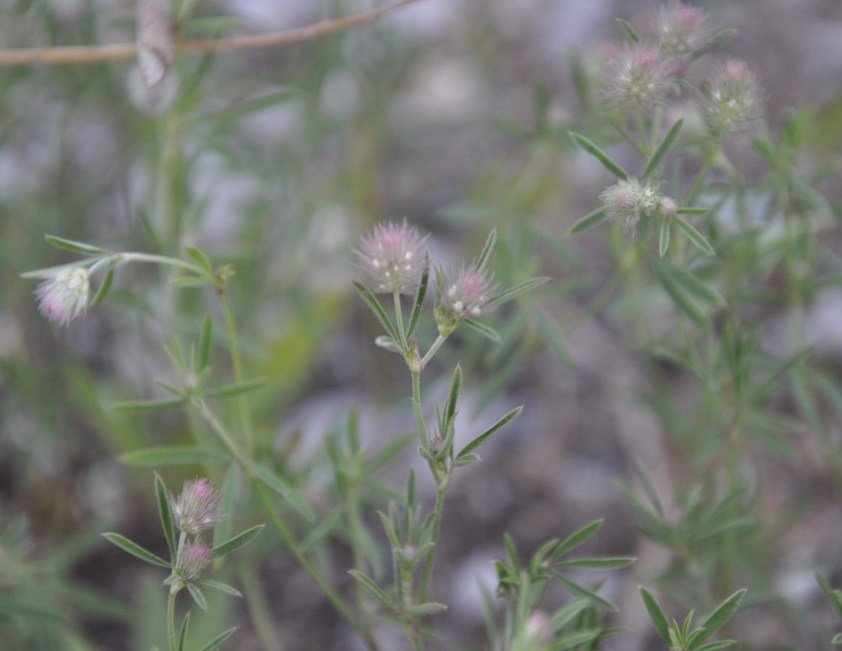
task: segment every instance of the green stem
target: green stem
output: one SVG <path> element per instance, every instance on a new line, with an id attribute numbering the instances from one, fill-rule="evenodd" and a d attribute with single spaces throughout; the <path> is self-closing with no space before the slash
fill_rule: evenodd
<path id="1" fill-rule="evenodd" d="M 436 353 L 446 340 L 447 336 L 440 334 L 434 342 L 430 348 L 421 361 L 420 368 L 423 369 Z"/>
<path id="2" fill-rule="evenodd" d="M 259 479 L 251 477 L 251 482 L 271 521 L 279 533 L 281 537 L 300 565 L 308 574 L 339 613 L 349 624 L 356 633 L 365 639 L 365 632 L 348 606 L 343 599 L 326 581 L 320 572 L 311 563 L 301 550 L 288 526 L 282 516 L 275 507 L 266 489 Z"/>
<path id="3" fill-rule="evenodd" d="M 176 651 L 177 646 L 176 642 L 175 619 L 175 600 L 177 592 L 170 588 L 167 605 L 167 626 L 169 647 L 170 651 Z"/>
<path id="4" fill-rule="evenodd" d="M 225 317 L 233 375 L 236 384 L 242 384 L 244 379 L 235 318 L 225 291 L 221 289 L 218 293 Z M 239 394 L 236 398 L 236 405 L 246 451 L 250 453 L 252 446 L 251 423 L 244 396 Z"/>
<path id="5" fill-rule="evenodd" d="M 418 431 L 419 443 L 424 450 L 429 449 L 429 437 L 421 405 L 420 384 L 420 370 L 411 372 L 412 382 L 412 401 L 416 420 L 416 424 Z"/>
<path id="6" fill-rule="evenodd" d="M 357 486 L 350 486 L 347 491 L 347 501 L 346 506 L 349 516 L 349 528 L 351 537 L 354 568 L 360 572 L 366 573 L 366 565 L 364 556 L 362 552 L 364 542 L 359 532 L 362 521 L 360 510 L 359 490 Z M 355 581 L 356 585 L 356 596 L 361 622 L 361 626 L 365 632 L 364 637 L 370 649 L 374 650 L 378 648 L 374 633 L 373 622 L 371 614 L 366 606 L 368 597 L 363 586 L 359 581 Z"/>
<path id="7" fill-rule="evenodd" d="M 723 134 L 718 134 L 709 150 L 703 162 L 703 165 L 692 186 L 686 197 L 685 204 L 689 206 L 693 205 L 697 199 L 718 155 L 721 150 L 723 138 Z"/>
<path id="8" fill-rule="evenodd" d="M 445 494 L 449 485 L 451 475 L 449 468 L 439 480 L 437 484 L 437 489 L 435 509 L 433 517 L 433 528 L 431 540 L 434 544 L 426 559 L 424 572 L 418 602 L 425 603 L 432 574 L 440 533 Z"/>

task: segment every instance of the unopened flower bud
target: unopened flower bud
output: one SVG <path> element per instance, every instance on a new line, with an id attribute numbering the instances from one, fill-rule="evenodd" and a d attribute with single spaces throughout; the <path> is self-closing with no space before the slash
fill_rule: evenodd
<path id="1" fill-rule="evenodd" d="M 606 72 L 605 82 L 607 99 L 617 108 L 624 111 L 643 111 L 650 110 L 662 103 L 670 87 L 670 67 L 658 47 L 643 43 L 627 46 L 612 59 Z"/>
<path id="2" fill-rule="evenodd" d="M 87 269 L 78 266 L 58 271 L 45 278 L 35 291 L 41 313 L 49 319 L 65 326 L 72 320 L 84 314 L 88 305 L 90 290 L 90 275 Z"/>
<path id="3" fill-rule="evenodd" d="M 715 133 L 726 133 L 738 130 L 757 116 L 760 100 L 760 92 L 756 78 L 743 61 L 729 58 L 714 74 L 704 87 L 701 105 L 705 121 Z"/>
<path id="4" fill-rule="evenodd" d="M 389 223 L 377 226 L 372 234 L 363 239 L 357 252 L 358 263 L 371 286 L 370 289 L 376 293 L 396 293 L 411 294 L 417 286 L 424 272 L 426 263 L 425 237 L 420 236 L 416 229 L 409 226 L 405 221 L 400 225 Z"/>
<path id="5" fill-rule="evenodd" d="M 218 508 L 221 498 L 221 494 L 215 490 L 209 480 L 202 478 L 198 478 L 184 483 L 182 492 L 172 505 L 172 511 L 175 524 L 179 530 L 189 535 L 195 535 L 207 529 L 211 529 L 221 522 L 225 516 L 218 513 Z"/>
<path id="6" fill-rule="evenodd" d="M 189 583 L 197 580 L 203 577 L 209 569 L 213 560 L 213 551 L 208 547 L 200 543 L 188 542 L 182 550 L 178 560 L 177 570 L 183 579 Z"/>
<path id="7" fill-rule="evenodd" d="M 678 206 L 673 198 L 664 196 L 659 200 L 658 211 L 663 217 L 671 218 L 677 215 Z"/>
<path id="8" fill-rule="evenodd" d="M 634 228 L 639 220 L 642 214 L 651 212 L 659 205 L 660 199 L 659 194 L 648 184 L 642 183 L 633 177 L 625 180 L 621 180 L 604 190 L 600 195 L 603 207 L 609 219 L 623 220 L 628 228 Z"/>

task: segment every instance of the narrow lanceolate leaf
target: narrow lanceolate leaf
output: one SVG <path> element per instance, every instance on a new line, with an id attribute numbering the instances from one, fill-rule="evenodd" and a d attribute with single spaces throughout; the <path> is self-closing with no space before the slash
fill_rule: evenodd
<path id="1" fill-rule="evenodd" d="M 612 569 L 621 568 L 629 565 L 637 560 L 633 557 L 606 557 L 588 558 L 573 559 L 556 563 L 556 567 L 567 567 L 597 569 Z"/>
<path id="2" fill-rule="evenodd" d="M 232 586 L 221 582 L 204 579 L 197 582 L 200 586 L 216 590 L 232 596 L 240 598 L 242 597 L 242 593 Z"/>
<path id="3" fill-rule="evenodd" d="M 210 313 L 206 313 L 203 320 L 199 342 L 199 370 L 203 370 L 209 367 L 211 359 L 212 349 L 213 320 Z"/>
<path id="4" fill-rule="evenodd" d="M 185 249 L 186 254 L 204 270 L 209 276 L 213 276 L 213 268 L 207 256 L 199 248 L 187 246 Z"/>
<path id="5" fill-rule="evenodd" d="M 265 525 L 259 524 L 238 534 L 221 544 L 217 546 L 212 550 L 215 558 L 224 556 L 234 551 L 248 542 L 261 532 Z"/>
<path id="6" fill-rule="evenodd" d="M 586 629 L 563 636 L 553 641 L 549 648 L 552 651 L 564 651 L 568 649 L 572 649 L 578 647 L 599 637 L 601 633 L 600 629 Z"/>
<path id="7" fill-rule="evenodd" d="M 645 587 L 640 587 L 640 592 L 647 610 L 656 630 L 662 638 L 668 643 L 670 643 L 669 623 L 666 615 L 652 594 Z"/>
<path id="8" fill-rule="evenodd" d="M 716 291 L 690 272 L 677 266 L 665 263 L 670 269 L 675 280 L 679 283 L 690 293 L 702 300 L 716 307 L 724 307 L 726 303 L 725 299 Z"/>
<path id="9" fill-rule="evenodd" d="M 197 585 L 193 583 L 188 583 L 187 587 L 190 594 L 197 606 L 204 611 L 207 611 L 208 608 L 206 599 L 204 595 Z"/>
<path id="10" fill-rule="evenodd" d="M 407 340 L 411 340 L 418 325 L 428 285 L 429 277 L 429 256 L 425 253 L 425 262 L 424 269 L 414 301 L 410 319 L 406 333 Z"/>
<path id="11" fill-rule="evenodd" d="M 736 592 L 722 602 L 712 614 L 702 623 L 702 627 L 705 631 L 707 637 L 713 634 L 725 625 L 737 611 L 743 598 L 747 592 L 746 588 Z"/>
<path id="12" fill-rule="evenodd" d="M 667 155 L 674 145 L 681 129 L 684 123 L 683 119 L 678 119 L 672 126 L 662 140 L 655 151 L 650 158 L 645 169 L 640 178 L 642 180 L 646 180 L 652 173 L 658 169 L 666 155 Z"/>
<path id="13" fill-rule="evenodd" d="M 496 229 L 492 228 L 480 254 L 474 263 L 474 267 L 477 269 L 482 269 L 485 265 L 493 249 L 496 242 Z"/>
<path id="14" fill-rule="evenodd" d="M 215 637 L 203 647 L 202 647 L 201 651 L 215 651 L 222 643 L 228 639 L 235 633 L 237 629 L 236 627 L 232 627 L 220 634 Z"/>
<path id="15" fill-rule="evenodd" d="M 116 533 L 104 533 L 103 536 L 112 543 L 133 556 L 151 564 L 167 568 L 171 567 L 168 562 L 125 537 Z"/>
<path id="16" fill-rule="evenodd" d="M 662 219 L 659 228 L 659 246 L 658 253 L 662 259 L 668 250 L 670 242 L 671 228 L 671 223 L 669 219 Z"/>
<path id="17" fill-rule="evenodd" d="M 161 523 L 170 554 L 171 559 L 176 559 L 176 539 L 175 526 L 169 500 L 169 493 L 161 477 L 155 472 L 155 490 Z"/>
<path id="18" fill-rule="evenodd" d="M 570 551 L 582 544 L 596 533 L 601 527 L 604 521 L 603 519 L 599 519 L 586 525 L 569 536 L 559 544 L 553 552 L 551 559 L 555 561 Z"/>
<path id="19" fill-rule="evenodd" d="M 673 219 L 678 227 L 680 228 L 692 243 L 698 248 L 709 255 L 716 255 L 715 251 L 713 248 L 703 235 L 693 226 L 679 217 L 675 216 Z"/>
<path id="20" fill-rule="evenodd" d="M 94 297 L 90 302 L 90 307 L 95 307 L 103 301 L 107 295 L 112 285 L 113 277 L 114 277 L 115 263 L 111 263 L 103 280 Z"/>
<path id="21" fill-rule="evenodd" d="M 720 649 L 726 648 L 736 644 L 736 640 L 728 639 L 729 640 L 716 641 L 708 643 L 694 649 L 694 651 L 714 651 Z"/>
<path id="22" fill-rule="evenodd" d="M 190 614 L 189 611 L 185 616 L 182 622 L 179 633 L 178 639 L 178 643 L 177 647 L 178 651 L 185 651 L 185 644 L 186 636 L 189 628 Z"/>
<path id="23" fill-rule="evenodd" d="M 676 212 L 679 214 L 700 215 L 706 214 L 711 211 L 709 208 L 699 207 L 679 207 Z"/>
<path id="24" fill-rule="evenodd" d="M 399 343 L 387 335 L 377 336 L 374 342 L 377 346 L 398 354 L 403 354 L 403 349 Z"/>
<path id="25" fill-rule="evenodd" d="M 363 285 L 357 281 L 353 281 L 353 285 L 372 310 L 384 328 L 394 341 L 400 341 L 400 338 L 394 326 L 389 319 L 376 297 Z"/>
<path id="26" fill-rule="evenodd" d="M 486 305 L 496 307 L 520 295 L 528 292 L 545 283 L 551 279 L 548 277 L 534 277 L 516 284 L 508 289 L 501 292 L 496 295 L 489 300 Z"/>
<path id="27" fill-rule="evenodd" d="M 169 409 L 181 406 L 186 404 L 186 398 L 178 398 L 176 399 L 146 400 L 144 401 L 128 401 L 113 404 L 113 409 L 121 411 L 133 411 L 137 412 L 144 411 L 155 411 Z"/>
<path id="28" fill-rule="evenodd" d="M 126 465 L 137 467 L 153 467 L 180 465 L 200 465 L 212 463 L 224 463 L 230 460 L 229 456 L 225 454 L 208 450 L 191 445 L 173 445 L 171 446 L 161 446 L 133 451 L 119 456 L 118 460 Z"/>
<path id="29" fill-rule="evenodd" d="M 416 604 L 405 609 L 405 612 L 410 615 L 421 616 L 435 614 L 445 611 L 448 607 L 444 604 L 435 602 L 426 602 L 428 603 Z"/>
<path id="30" fill-rule="evenodd" d="M 45 239 L 52 245 L 58 248 L 79 253 L 94 254 L 107 254 L 112 252 L 100 247 L 86 243 L 67 239 L 52 235 L 45 235 Z"/>
<path id="31" fill-rule="evenodd" d="M 627 180 L 629 177 L 628 173 L 618 164 L 611 159 L 610 156 L 595 144 L 584 136 L 574 132 L 570 132 L 570 135 L 579 147 L 599 160 L 606 169 L 617 177 L 622 180 Z"/>
<path id="32" fill-rule="evenodd" d="M 479 447 L 483 442 L 489 438 L 500 429 L 514 419 L 522 412 L 523 405 L 510 411 L 487 430 L 474 439 L 459 452 L 456 458 L 457 461 L 465 459 Z"/>
<path id="33" fill-rule="evenodd" d="M 205 390 L 204 396 L 210 398 L 222 398 L 233 397 L 266 386 L 266 380 L 261 379 L 257 379 L 237 384 L 223 386 Z"/>
<path id="34" fill-rule="evenodd" d="M 487 325 L 473 319 L 465 319 L 461 322 L 470 329 L 493 342 L 493 343 L 498 344 L 502 341 L 500 334 L 493 328 Z"/>
<path id="35" fill-rule="evenodd" d="M 394 605 L 388 595 L 370 578 L 358 570 L 351 570 L 350 574 L 364 587 L 386 606 L 389 608 L 394 608 Z"/>
<path id="36" fill-rule="evenodd" d="M 834 590 L 824 576 L 817 572 L 815 572 L 814 577 L 824 593 L 836 610 L 839 616 L 842 617 L 842 594 L 839 590 Z"/>
<path id="37" fill-rule="evenodd" d="M 636 44 L 640 41 L 640 37 L 631 25 L 626 21 L 620 18 L 617 18 L 616 21 L 630 43 Z"/>
<path id="38" fill-rule="evenodd" d="M 309 504 L 299 495 L 297 491 L 282 478 L 270 469 L 265 466 L 249 461 L 245 461 L 244 463 L 250 472 L 268 487 L 276 492 L 287 501 L 287 503 L 309 521 L 312 522 L 315 516 Z"/>
<path id="39" fill-rule="evenodd" d="M 686 294 L 675 277 L 659 258 L 650 258 L 650 268 L 658 281 L 670 297 L 677 308 L 694 321 L 698 326 L 704 330 L 708 330 L 710 325 L 705 315 L 692 301 Z"/>
<path id="40" fill-rule="evenodd" d="M 445 423 L 450 424 L 454 418 L 461 388 L 462 376 L 461 368 L 457 363 L 453 376 L 450 389 L 446 403 L 445 412 Z"/>
<path id="41" fill-rule="evenodd" d="M 600 208 L 590 213 L 576 222 L 568 231 L 569 234 L 575 234 L 595 226 L 605 220 L 608 216 L 606 211 Z"/>
<path id="42" fill-rule="evenodd" d="M 554 631 L 558 631 L 565 627 L 568 623 L 572 622 L 581 611 L 590 605 L 590 600 L 583 598 L 579 598 L 569 603 L 554 613 L 551 619 L 551 624 Z"/>

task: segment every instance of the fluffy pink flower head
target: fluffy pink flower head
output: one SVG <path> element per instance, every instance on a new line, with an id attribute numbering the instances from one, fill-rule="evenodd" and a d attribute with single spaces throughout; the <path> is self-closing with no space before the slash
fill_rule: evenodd
<path id="1" fill-rule="evenodd" d="M 662 103 L 670 87 L 671 79 L 669 62 L 657 46 L 644 43 L 639 43 L 632 46 L 627 46 L 612 59 L 605 74 L 605 97 L 617 108 L 624 111 L 631 110 L 649 110 Z"/>
<path id="2" fill-rule="evenodd" d="M 744 61 L 729 58 L 716 70 L 704 87 L 701 105 L 705 121 L 713 131 L 721 133 L 733 132 L 740 129 L 757 116 L 761 102 L 761 95 L 757 80 Z"/>
<path id="3" fill-rule="evenodd" d="M 424 272 L 426 261 L 425 237 L 420 236 L 417 230 L 404 222 L 400 225 L 390 222 L 376 227 L 371 235 L 363 239 L 357 252 L 358 263 L 370 285 L 370 289 L 376 293 L 398 293 L 411 294 L 417 286 Z"/>
<path id="4" fill-rule="evenodd" d="M 182 492 L 172 505 L 172 511 L 175 524 L 179 530 L 189 535 L 195 535 L 207 529 L 212 529 L 226 517 L 218 513 L 218 508 L 221 497 L 220 493 L 214 489 L 210 481 L 204 478 L 198 478 L 184 483 Z"/>
<path id="5" fill-rule="evenodd" d="M 213 560 L 213 551 L 208 547 L 200 543 L 188 542 L 179 556 L 177 569 L 183 579 L 189 583 L 197 580 L 203 577 L 209 569 Z"/>
<path id="6" fill-rule="evenodd" d="M 453 321 L 460 321 L 467 318 L 476 318 L 487 312 L 487 304 L 492 296 L 494 289 L 484 269 L 471 266 L 462 268 L 458 273 L 446 275 L 439 299 L 439 307 L 444 316 Z"/>
<path id="7" fill-rule="evenodd" d="M 90 287 L 89 272 L 86 268 L 73 267 L 58 271 L 45 278 L 37 288 L 35 294 L 39 301 L 39 308 L 42 314 L 50 320 L 65 325 L 85 313 L 89 300 Z"/>
<path id="8" fill-rule="evenodd" d="M 709 43 L 711 36 L 711 29 L 707 14 L 695 7 L 681 4 L 676 4 L 662 9 L 657 13 L 655 21 L 657 37 L 663 52 L 670 56 L 686 58 Z"/>
<path id="9" fill-rule="evenodd" d="M 640 218 L 641 214 L 653 211 L 659 205 L 660 197 L 650 185 L 633 178 L 621 180 L 605 189 L 600 195 L 603 207 L 609 219 L 623 220 L 628 228 L 634 228 Z"/>

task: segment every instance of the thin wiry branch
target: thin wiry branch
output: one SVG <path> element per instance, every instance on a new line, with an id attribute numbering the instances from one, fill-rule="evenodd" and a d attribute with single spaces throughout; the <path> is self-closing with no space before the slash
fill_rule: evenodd
<path id="1" fill-rule="evenodd" d="M 235 50 L 242 50 L 280 46 L 314 39 L 374 21 L 386 14 L 418 1 L 414 0 L 399 0 L 380 8 L 335 20 L 324 21 L 298 29 L 264 34 L 206 40 L 197 40 L 174 42 L 175 53 L 212 53 Z M 68 64 L 91 63 L 137 57 L 137 43 L 108 45 L 53 47 L 0 50 L 0 66 L 39 64 Z"/>

